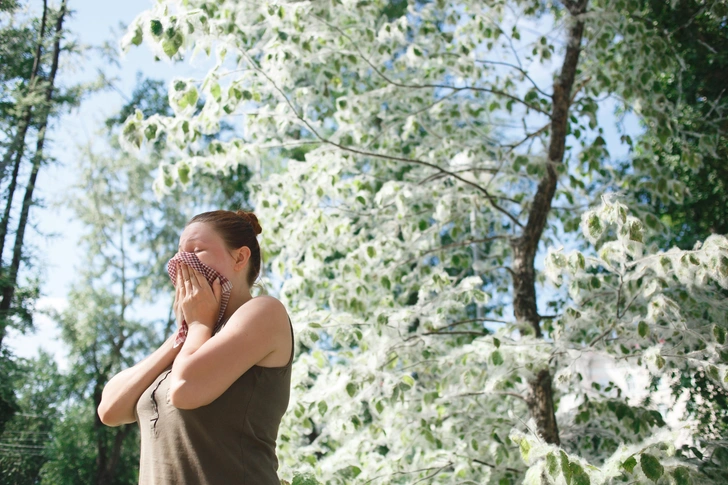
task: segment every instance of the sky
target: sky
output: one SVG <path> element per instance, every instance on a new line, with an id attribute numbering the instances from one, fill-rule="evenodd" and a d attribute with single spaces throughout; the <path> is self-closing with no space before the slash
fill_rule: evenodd
<path id="1" fill-rule="evenodd" d="M 50 155 L 58 161 L 42 168 L 39 174 L 35 193 L 44 199 L 46 207 L 32 207 L 31 220 L 39 229 L 26 232 L 26 239 L 37 248 L 43 270 L 42 297 L 36 307 L 41 310 L 49 308 L 61 310 L 65 307 L 67 294 L 74 279 L 75 269 L 80 263 L 81 254 L 78 239 L 84 228 L 64 206 L 63 199 L 75 180 L 75 165 L 80 147 L 93 139 L 105 119 L 116 112 L 125 103 L 122 93 L 129 97 L 135 85 L 137 73 L 141 71 L 146 77 L 169 80 L 176 75 L 201 76 L 199 72 L 186 64 L 173 66 L 167 61 L 156 62 L 148 48 L 143 45 L 129 51 L 120 61 L 120 68 L 110 65 L 94 52 L 82 62 L 65 60 L 59 71 L 61 84 L 68 85 L 91 80 L 96 77 L 99 69 L 103 69 L 108 78 L 116 78 L 114 88 L 86 97 L 79 108 L 63 115 L 51 129 Z M 124 31 L 119 24 L 129 24 L 140 13 L 154 4 L 154 0 L 128 0 L 117 2 L 93 0 L 68 0 L 69 7 L 73 12 L 66 26 L 82 45 L 98 46 L 108 41 L 117 45 Z M 50 318 L 42 313 L 35 317 L 36 333 L 21 335 L 11 329 L 7 341 L 10 348 L 20 357 L 34 357 L 40 347 L 56 356 L 58 362 L 64 369 L 66 351 L 56 326 Z M 31 8 L 42 9 L 42 2 L 30 0 Z"/>

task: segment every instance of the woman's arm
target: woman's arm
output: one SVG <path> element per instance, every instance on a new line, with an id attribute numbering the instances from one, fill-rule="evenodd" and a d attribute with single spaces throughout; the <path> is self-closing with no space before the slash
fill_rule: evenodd
<path id="1" fill-rule="evenodd" d="M 254 365 L 264 360 L 280 362 L 284 365 L 290 357 L 290 332 L 287 313 L 283 305 L 273 297 L 260 297 L 252 299 L 236 310 L 215 339 L 211 338 L 221 294 L 219 282 L 215 282 L 211 288 L 200 272 L 181 264 L 184 281 L 180 295 L 180 300 L 188 326 L 188 334 L 184 346 L 176 359 L 170 375 L 169 401 L 176 407 L 182 409 L 193 409 L 211 403 L 224 392 L 243 374 Z"/>
<path id="2" fill-rule="evenodd" d="M 102 398 L 97 410 L 100 420 L 108 426 L 118 426 L 136 421 L 135 406 L 141 395 L 163 371 L 171 365 L 180 351 L 180 347 L 174 348 L 174 343 L 177 331 L 163 343 L 161 347 L 148 357 L 134 366 L 123 371 L 114 376 L 105 386 L 102 394 Z M 183 320 L 183 316 L 180 301 L 180 286 L 181 277 L 178 271 L 178 283 L 176 287 L 173 306 L 178 328 Z"/>
<path id="3" fill-rule="evenodd" d="M 181 349 L 172 347 L 176 335 L 171 336 L 153 353 L 148 357 L 134 366 L 124 370 L 113 377 L 105 386 L 102 394 L 102 398 L 97 410 L 100 419 L 105 425 L 114 427 L 136 421 L 135 412 L 135 407 L 141 395 L 163 371 L 170 366 Z"/>
<path id="4" fill-rule="evenodd" d="M 141 395 L 163 371 L 170 366 L 179 352 L 181 347 L 173 348 L 174 334 L 153 353 L 148 357 L 134 366 L 124 370 L 113 377 L 105 386 L 102 394 L 102 398 L 97 410 L 100 419 L 105 425 L 114 427 L 136 421 L 135 412 L 135 407 Z"/>

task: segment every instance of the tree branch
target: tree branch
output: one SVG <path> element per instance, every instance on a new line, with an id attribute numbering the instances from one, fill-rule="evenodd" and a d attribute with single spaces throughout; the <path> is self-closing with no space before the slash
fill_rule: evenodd
<path id="1" fill-rule="evenodd" d="M 423 160 L 391 156 L 357 149 L 340 144 L 322 136 L 303 116 L 293 105 L 289 98 L 283 91 L 249 56 L 246 51 L 241 51 L 242 54 L 256 71 L 263 75 L 279 93 L 298 119 L 310 130 L 313 135 L 324 143 L 355 154 L 377 158 L 385 160 L 416 164 L 428 167 L 450 176 L 461 182 L 474 188 L 478 191 L 484 194 L 486 198 L 493 208 L 505 215 L 517 226 L 522 227 L 522 225 L 517 218 L 505 209 L 498 205 L 494 198 L 485 188 L 454 173 L 444 169 L 435 164 Z"/>
<path id="2" fill-rule="evenodd" d="M 488 88 L 467 86 L 465 87 L 457 87 L 444 84 L 434 84 L 430 83 L 424 84 L 408 84 L 400 83 L 389 78 L 379 69 L 364 55 L 356 44 L 343 30 L 336 26 L 317 16 L 313 16 L 318 20 L 337 32 L 349 41 L 362 59 L 383 79 L 390 84 L 397 87 L 412 89 L 450 89 L 454 92 L 469 91 L 484 92 L 504 97 L 519 103 L 541 114 L 548 116 L 551 115 L 539 107 L 528 103 L 518 97 L 502 91 Z"/>

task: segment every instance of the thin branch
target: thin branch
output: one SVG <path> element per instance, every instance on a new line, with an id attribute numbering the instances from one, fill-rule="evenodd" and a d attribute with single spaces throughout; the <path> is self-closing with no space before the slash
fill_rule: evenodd
<path id="1" fill-rule="evenodd" d="M 525 138 L 518 142 L 513 144 L 508 144 L 502 146 L 509 148 L 508 152 L 510 152 L 530 139 L 535 137 L 539 135 L 545 131 L 550 127 L 550 123 L 543 126 L 539 129 L 533 133 L 527 134 Z"/>
<path id="2" fill-rule="evenodd" d="M 485 395 L 500 395 L 513 397 L 521 400 L 525 402 L 529 401 L 523 396 L 517 393 L 510 392 L 492 391 L 480 391 L 478 392 L 473 392 L 457 394 L 452 397 L 465 397 Z"/>
<path id="3" fill-rule="evenodd" d="M 470 458 L 473 462 L 496 469 L 498 467 L 497 466 L 478 459 L 472 458 Z M 504 469 L 515 473 L 522 474 L 524 470 L 519 470 L 514 468 L 506 467 Z"/>
<path id="4" fill-rule="evenodd" d="M 422 257 L 428 254 L 456 247 L 468 246 L 468 245 L 488 242 L 499 239 L 511 239 L 511 237 L 506 235 L 499 235 L 501 236 L 496 236 L 478 239 L 469 240 L 456 243 L 447 244 L 424 252 L 404 263 L 406 264 Z"/>
<path id="5" fill-rule="evenodd" d="M 380 77 L 390 84 L 397 87 L 412 89 L 451 89 L 455 92 L 467 91 L 484 92 L 508 98 L 540 113 L 550 117 L 550 113 L 543 110 L 537 106 L 530 104 L 519 98 L 503 91 L 480 87 L 473 87 L 469 86 L 461 87 L 452 86 L 444 84 L 434 84 L 430 83 L 424 84 L 408 84 L 400 83 L 389 78 L 368 59 L 361 51 L 357 45 L 343 30 L 336 26 L 319 17 L 315 16 L 313 17 L 338 32 L 351 43 L 359 55 Z"/>
<path id="6" fill-rule="evenodd" d="M 457 326 L 470 323 L 485 322 L 489 322 L 507 324 L 511 324 L 514 322 L 509 322 L 507 321 L 494 319 L 484 318 L 478 318 L 474 319 L 470 319 L 453 322 L 445 326 L 436 328 L 435 330 L 440 330 Z"/>
<path id="7" fill-rule="evenodd" d="M 528 74 L 523 68 L 506 62 L 497 61 L 483 60 L 476 59 L 475 62 L 485 63 L 490 64 L 507 66 L 517 70 L 527 79 L 528 79 L 537 91 L 543 95 L 550 98 L 553 96 L 543 91 L 537 84 Z"/>
<path id="8" fill-rule="evenodd" d="M 417 164 L 428 167 L 448 175 L 474 188 L 485 195 L 491 206 L 509 218 L 517 226 L 522 227 L 522 225 L 514 215 L 498 205 L 493 196 L 484 188 L 478 184 L 442 168 L 435 164 L 421 160 L 393 156 L 360 150 L 340 144 L 322 136 L 303 116 L 293 105 L 289 98 L 283 91 L 248 55 L 246 51 L 240 51 L 243 55 L 253 67 L 258 72 L 265 77 L 283 98 L 298 119 L 310 130 L 313 135 L 324 143 L 355 154 L 377 158 L 392 161 Z"/>

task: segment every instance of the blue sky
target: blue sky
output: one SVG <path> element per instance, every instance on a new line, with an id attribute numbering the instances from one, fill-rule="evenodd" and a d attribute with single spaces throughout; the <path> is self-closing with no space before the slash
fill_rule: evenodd
<path id="1" fill-rule="evenodd" d="M 65 114 L 52 127 L 49 150 L 56 163 L 43 167 L 39 175 L 35 194 L 43 199 L 46 207 L 34 207 L 31 211 L 31 223 L 37 224 L 38 230 L 28 230 L 26 240 L 38 249 L 34 252 L 39 255 L 38 265 L 42 268 L 42 298 L 38 307 L 62 308 L 81 256 L 78 240 L 83 228 L 62 205 L 61 200 L 75 180 L 75 165 L 79 147 L 94 139 L 104 119 L 113 114 L 125 103 L 120 92 L 111 89 L 87 97 L 79 108 Z M 143 45 L 128 52 L 120 61 L 120 68 L 109 65 L 94 52 L 84 58 L 66 59 L 62 66 L 60 83 L 68 85 L 91 80 L 97 76 L 98 69 L 103 69 L 108 78 L 118 78 L 114 86 L 128 97 L 135 86 L 137 73 L 141 71 L 146 77 L 169 80 L 176 75 L 202 75 L 186 64 L 173 66 L 167 61 L 155 62 L 149 50 Z M 120 23 L 128 24 L 140 13 L 154 4 L 154 0 L 128 0 L 121 2 L 90 0 L 67 0 L 73 14 L 65 25 L 82 45 L 98 46 L 109 40 L 116 44 L 123 33 Z M 64 351 L 56 327 L 50 319 L 42 315 L 36 317 L 37 333 L 23 336 L 11 331 L 7 342 L 18 356 L 28 357 L 35 355 L 39 346 L 56 355 L 62 363 Z M 31 0 L 29 6 L 39 12 L 43 2 Z"/>

